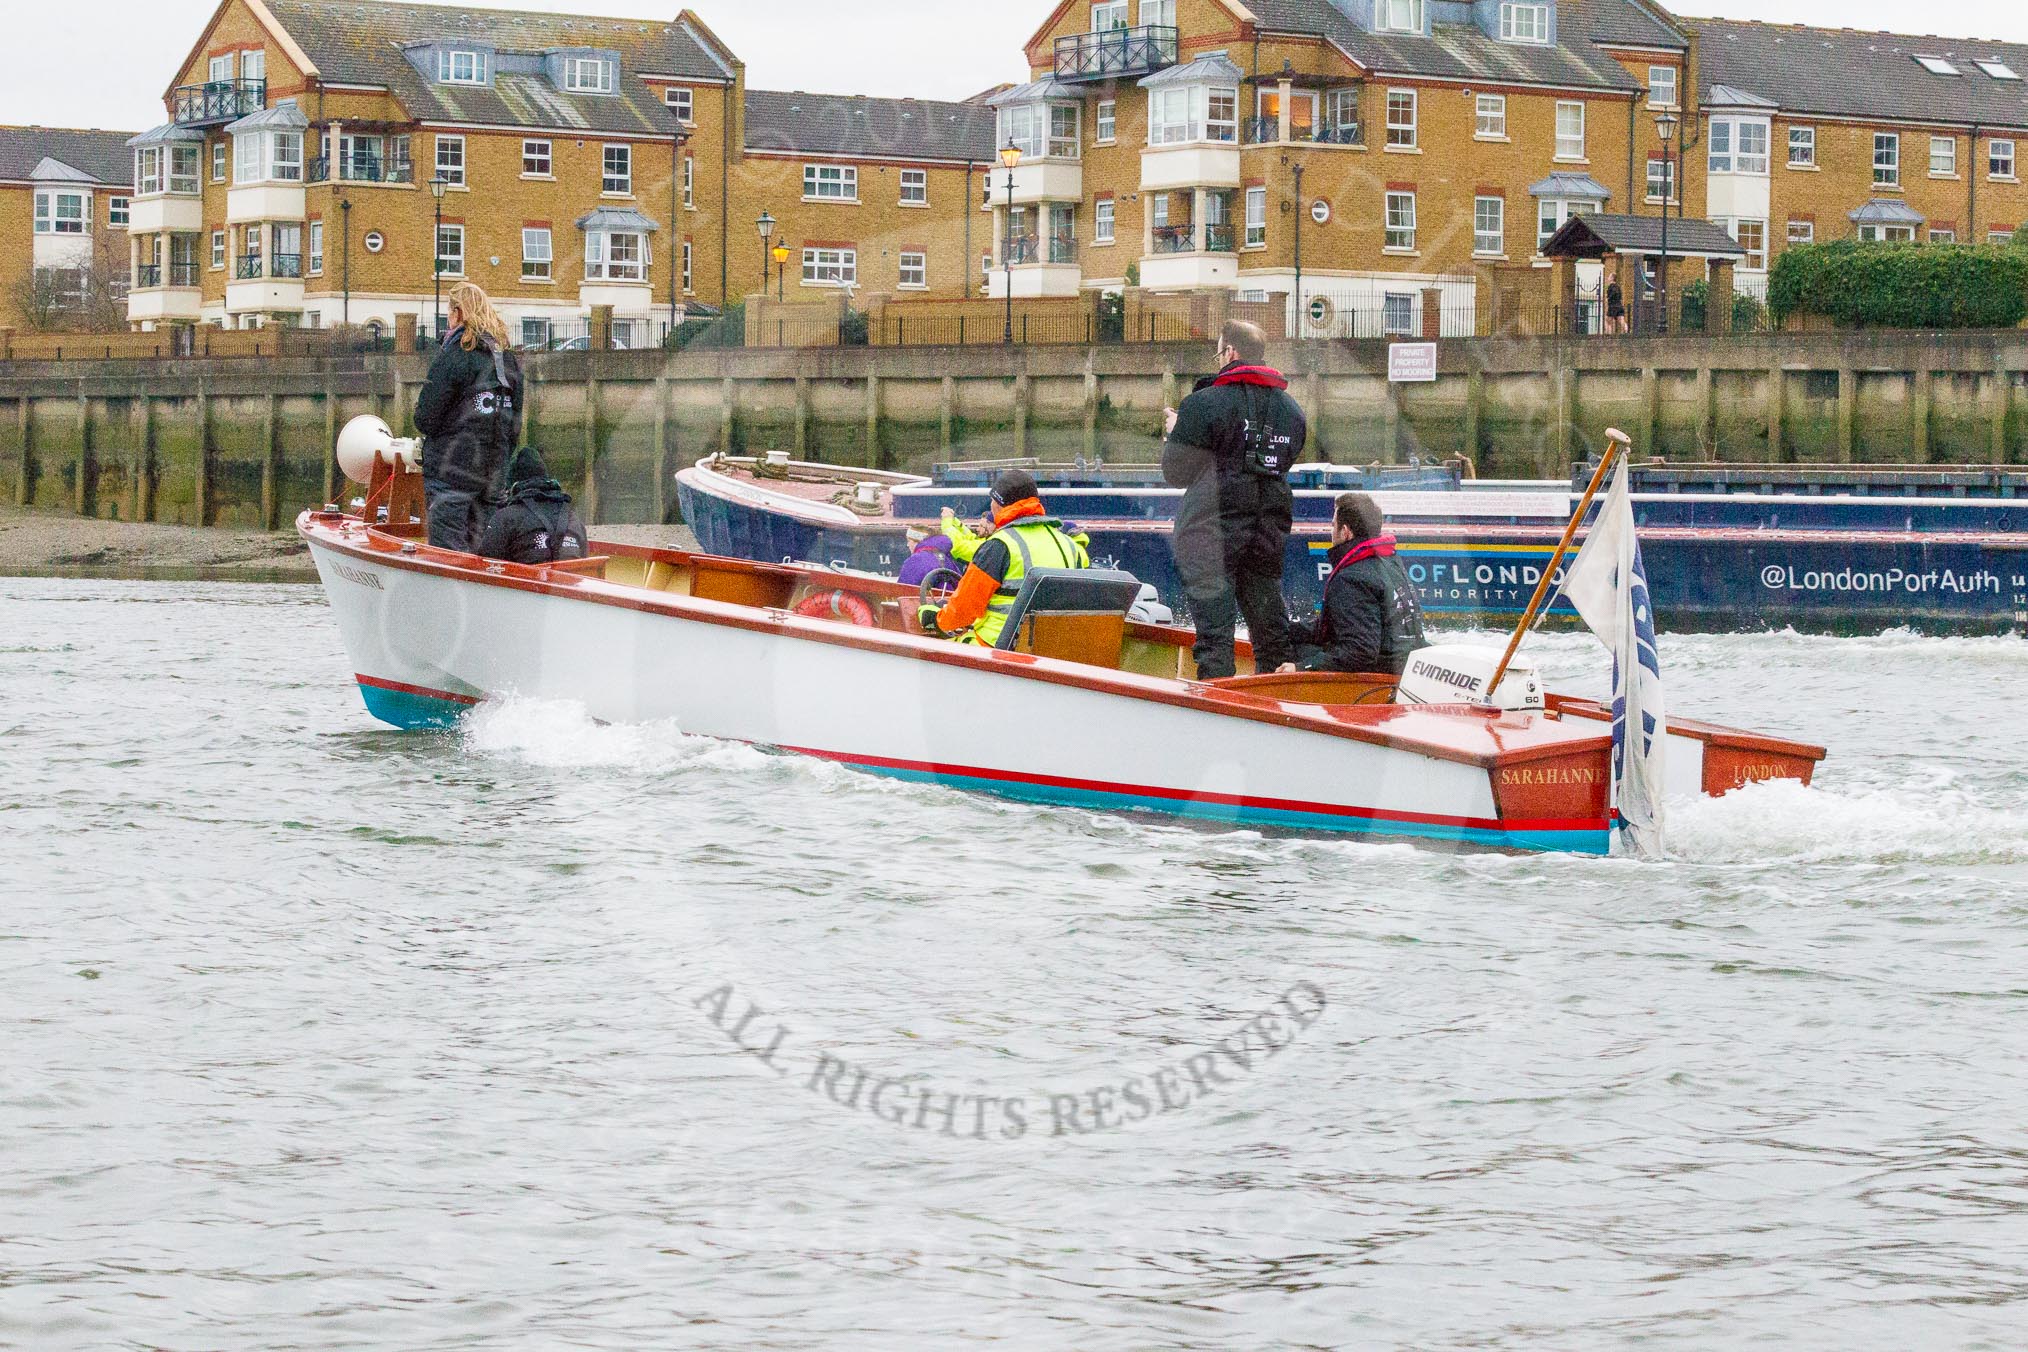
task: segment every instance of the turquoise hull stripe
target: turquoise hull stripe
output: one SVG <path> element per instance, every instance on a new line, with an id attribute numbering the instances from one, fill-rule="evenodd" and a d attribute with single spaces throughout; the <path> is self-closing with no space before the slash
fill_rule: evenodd
<path id="1" fill-rule="evenodd" d="M 458 701 L 363 684 L 359 688 L 368 712 L 379 720 L 404 730 L 453 728 L 472 706 Z"/>
<path id="2" fill-rule="evenodd" d="M 1499 848 L 1605 855 L 1610 854 L 1610 833 L 1606 830 L 1507 831 L 1200 802 L 1186 799 L 1152 798 L 1097 790 L 1012 782 L 988 778 L 847 763 L 854 769 L 914 783 L 931 783 L 1021 800 L 1094 810 L 1151 812 L 1234 825 L 1268 826 L 1308 831 L 1447 841 Z"/>

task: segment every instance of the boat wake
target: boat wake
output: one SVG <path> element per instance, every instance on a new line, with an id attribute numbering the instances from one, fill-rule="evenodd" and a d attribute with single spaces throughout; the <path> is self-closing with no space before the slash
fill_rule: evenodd
<path id="1" fill-rule="evenodd" d="M 1834 863 L 1886 865 L 1913 862 L 1971 865 L 2028 863 L 2028 816 L 2018 807 L 1996 808 L 1989 799 L 1955 785 L 1948 773 L 1899 787 L 1827 789 L 1783 781 L 1748 786 L 1719 798 L 1671 801 L 1668 810 L 1668 853 L 1675 861 L 1697 864 Z"/>
<path id="2" fill-rule="evenodd" d="M 581 702 L 509 695 L 480 704 L 463 719 L 460 732 L 468 749 L 479 754 L 507 758 L 538 767 L 564 769 L 601 769 L 648 775 L 713 766 L 736 768 L 767 763 L 761 752 L 738 744 L 685 734 L 672 719 L 628 725 L 603 723 L 590 717 Z"/>

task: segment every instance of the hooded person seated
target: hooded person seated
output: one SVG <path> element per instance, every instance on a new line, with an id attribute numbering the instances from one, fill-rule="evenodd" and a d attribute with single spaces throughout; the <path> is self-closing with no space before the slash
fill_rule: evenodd
<path id="1" fill-rule="evenodd" d="M 572 501 L 532 448 L 524 446 L 517 452 L 510 469 L 511 483 L 506 503 L 492 515 L 476 549 L 482 556 L 525 564 L 560 562 L 588 556 L 588 532 Z"/>
<path id="2" fill-rule="evenodd" d="M 1315 620 L 1291 624 L 1298 660 L 1279 669 L 1400 675 L 1411 652 L 1426 645 L 1419 604 L 1413 584 L 1395 556 L 1396 538 L 1384 531 L 1383 514 L 1372 498 L 1362 493 L 1345 493 L 1335 500 L 1330 565 L 1320 608 Z"/>
<path id="3" fill-rule="evenodd" d="M 1028 570 L 1040 568 L 1089 568 L 1090 560 L 1084 540 L 1065 531 L 1060 522 L 1047 516 L 1033 476 L 1018 470 L 1002 473 L 991 488 L 992 532 L 970 549 L 969 564 L 956 591 L 942 608 L 924 604 L 917 616 L 925 632 L 943 634 L 964 642 L 990 647 L 996 646 Z M 971 542 L 954 540 L 952 554 L 960 559 Z"/>

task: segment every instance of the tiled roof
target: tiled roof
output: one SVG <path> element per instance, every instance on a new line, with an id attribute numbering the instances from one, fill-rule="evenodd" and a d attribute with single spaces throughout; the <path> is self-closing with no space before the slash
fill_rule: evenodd
<path id="1" fill-rule="evenodd" d="M 989 163 L 997 153 L 994 110 L 976 104 L 749 89 L 745 99 L 747 149 L 852 157 Z"/>
<path id="2" fill-rule="evenodd" d="M 1553 173 L 1529 186 L 1528 192 L 1531 196 L 1542 198 L 1604 201 L 1611 199 L 1611 191 L 1587 172 L 1553 172 Z"/>
<path id="3" fill-rule="evenodd" d="M 1707 89 L 1722 84 L 1760 96 L 1789 112 L 1870 119 L 1910 119 L 1991 127 L 2028 128 L 2028 79 L 1994 79 L 1975 63 L 1998 60 L 2028 78 L 2028 45 L 1712 19 L 1687 19 L 1682 22 L 1700 35 L 1699 64 Z M 1943 57 L 1962 73 L 1954 76 L 1932 74 L 1916 60 L 1917 56 Z"/>
<path id="4" fill-rule="evenodd" d="M 92 181 L 113 186 L 131 186 L 133 178 L 133 155 L 126 145 L 133 132 L 33 127 L 0 127 L 0 180 L 27 181 L 43 159 L 49 158 L 80 172 Z"/>
<path id="5" fill-rule="evenodd" d="M 1624 254 L 1660 254 L 1662 223 L 1660 217 L 1595 214 L 1571 217 L 1542 249 L 1545 256 L 1555 257 L 1584 252 L 1583 245 L 1591 240 Z M 1724 229 L 1711 221 L 1695 218 L 1672 218 L 1668 223 L 1668 246 L 1670 255 L 1743 259 L 1745 251 Z"/>
<path id="6" fill-rule="evenodd" d="M 1551 45 L 1500 42 L 1469 25 L 1434 24 L 1430 36 L 1367 32 L 1356 25 L 1329 0 L 1245 0 L 1265 31 L 1316 34 L 1331 40 L 1367 68 L 1381 73 L 1546 85 L 1637 90 L 1645 86 L 1602 49 L 1600 44 L 1684 47 L 1682 38 L 1640 0 L 1560 0 L 1558 7 L 1558 43 Z"/>
<path id="7" fill-rule="evenodd" d="M 267 0 L 269 10 L 315 65 L 324 82 L 387 87 L 418 120 L 659 135 L 673 134 L 674 118 L 638 76 L 652 74 L 721 82 L 728 77 L 701 35 L 684 22 L 517 12 L 372 0 Z M 406 46 L 462 38 L 483 42 L 503 52 L 533 53 L 562 48 L 598 48 L 620 53 L 621 72 L 612 95 L 568 93 L 538 76 L 501 72 L 490 86 L 445 85 L 424 79 L 403 53 Z"/>
<path id="8" fill-rule="evenodd" d="M 1901 200 L 1874 198 L 1847 214 L 1849 219 L 1857 223 L 1919 224 L 1925 219 L 1922 215 Z"/>

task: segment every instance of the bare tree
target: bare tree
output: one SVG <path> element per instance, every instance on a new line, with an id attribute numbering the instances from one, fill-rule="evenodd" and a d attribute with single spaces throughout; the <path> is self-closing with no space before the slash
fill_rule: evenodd
<path id="1" fill-rule="evenodd" d="M 34 267 L 11 288 L 10 298 L 25 330 L 33 332 L 114 332 L 126 330 L 127 296 L 130 282 L 125 233 L 103 230 L 94 235 L 90 257 L 76 267 Z"/>

